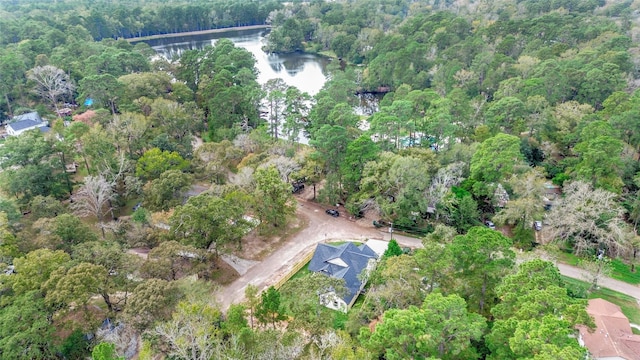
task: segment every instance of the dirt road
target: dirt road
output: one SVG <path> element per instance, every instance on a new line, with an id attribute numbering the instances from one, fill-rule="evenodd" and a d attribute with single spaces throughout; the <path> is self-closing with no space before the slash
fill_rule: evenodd
<path id="1" fill-rule="evenodd" d="M 325 241 L 353 239 L 354 240 L 381 239 L 385 236 L 376 229 L 363 227 L 345 217 L 347 213 L 341 213 L 341 217 L 335 218 L 325 213 L 325 209 L 314 203 L 302 200 L 298 202 L 297 216 L 304 217 L 308 220 L 308 226 L 290 239 L 261 262 L 249 268 L 247 272 L 232 283 L 219 291 L 215 296 L 222 309 L 226 311 L 231 304 L 241 302 L 244 298 L 244 290 L 248 284 L 253 284 L 262 290 L 275 283 L 288 272 L 305 253 L 315 250 L 315 244 Z"/>
<path id="2" fill-rule="evenodd" d="M 341 212 L 341 216 L 337 218 L 327 215 L 324 208 L 313 202 L 299 200 L 296 215 L 307 219 L 308 226 L 291 238 L 262 261 L 248 268 L 246 272 L 229 285 L 223 288 L 214 295 L 222 310 L 226 311 L 231 304 L 242 302 L 244 298 L 244 292 L 247 285 L 252 284 L 262 290 L 276 283 L 290 271 L 300 258 L 314 250 L 317 243 L 328 241 L 377 239 L 390 240 L 390 234 L 384 228 L 378 229 L 362 226 L 354 221 L 348 219 L 346 212 Z M 640 287 L 612 279 L 608 278 L 600 280 L 601 286 L 635 297 L 640 302 Z M 583 270 L 572 266 L 557 263 L 561 274 L 575 279 L 584 280 Z M 395 234 L 394 238 L 402 246 L 417 248 L 422 247 L 421 239 Z"/>

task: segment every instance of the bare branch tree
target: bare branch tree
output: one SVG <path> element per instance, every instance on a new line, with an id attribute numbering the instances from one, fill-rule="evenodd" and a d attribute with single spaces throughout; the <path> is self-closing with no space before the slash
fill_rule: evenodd
<path id="1" fill-rule="evenodd" d="M 100 225 L 102 225 L 104 217 L 111 209 L 109 205 L 111 200 L 114 198 L 113 183 L 109 182 L 101 175 L 99 176 L 87 176 L 84 183 L 76 194 L 72 196 L 73 202 L 71 206 L 75 214 L 81 217 L 95 216 Z M 103 238 L 105 237 L 104 225 L 100 226 Z"/>
<path id="2" fill-rule="evenodd" d="M 424 193 L 428 206 L 435 207 L 445 197 L 452 186 L 457 186 L 464 178 L 462 175 L 465 164 L 461 162 L 456 162 L 439 169 L 435 176 L 434 176 L 428 189 Z"/>
<path id="3" fill-rule="evenodd" d="M 57 105 L 58 98 L 62 96 L 71 94 L 75 87 L 66 73 L 62 70 L 54 66 L 48 65 L 43 66 L 38 66 L 30 70 L 27 75 L 29 79 L 35 82 L 34 92 L 38 95 L 51 102 L 57 114 L 59 109 Z"/>
<path id="4" fill-rule="evenodd" d="M 285 182 L 289 182 L 289 175 L 296 171 L 300 170 L 300 165 L 298 162 L 291 158 L 283 156 L 277 156 L 279 157 L 272 158 L 265 163 L 259 166 L 259 168 L 267 168 L 271 166 L 275 166 L 279 173 L 281 178 Z"/>
<path id="5" fill-rule="evenodd" d="M 594 253 L 598 249 L 605 248 L 610 257 L 616 257 L 623 253 L 627 246 L 628 234 L 629 230 L 623 219 L 624 210 L 618 203 L 616 194 L 599 188 L 593 189 L 590 184 L 577 181 L 564 186 L 564 197 L 560 203 L 552 209 L 548 216 L 549 225 L 543 228 L 543 234 L 546 239 L 572 243 L 576 254 Z"/>

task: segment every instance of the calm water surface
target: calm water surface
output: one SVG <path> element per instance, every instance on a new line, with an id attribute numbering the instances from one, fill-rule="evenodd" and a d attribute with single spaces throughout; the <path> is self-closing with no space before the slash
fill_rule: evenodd
<path id="1" fill-rule="evenodd" d="M 226 38 L 230 40 L 237 46 L 245 49 L 253 54 L 256 60 L 256 67 L 259 72 L 258 83 L 263 84 L 271 79 L 278 78 L 283 79 L 287 85 L 294 86 L 304 92 L 314 95 L 318 93 L 326 81 L 326 68 L 330 59 L 312 54 L 305 54 L 299 53 L 282 55 L 265 53 L 262 48 L 266 40 L 267 30 L 241 30 L 228 32 L 157 39 L 145 41 L 160 55 L 170 60 L 178 58 L 185 50 L 198 49 L 214 45 L 219 38 Z"/>

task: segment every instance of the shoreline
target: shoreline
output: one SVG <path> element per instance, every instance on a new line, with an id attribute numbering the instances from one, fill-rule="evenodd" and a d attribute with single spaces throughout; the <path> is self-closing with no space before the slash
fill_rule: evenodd
<path id="1" fill-rule="evenodd" d="M 184 36 L 202 35 L 216 33 L 221 33 L 233 31 L 246 30 L 268 29 L 271 28 L 271 25 L 252 25 L 248 26 L 239 26 L 233 27 L 204 30 L 194 31 L 175 33 L 161 34 L 138 37 L 124 39 L 128 42 L 137 42 L 151 40 Z"/>

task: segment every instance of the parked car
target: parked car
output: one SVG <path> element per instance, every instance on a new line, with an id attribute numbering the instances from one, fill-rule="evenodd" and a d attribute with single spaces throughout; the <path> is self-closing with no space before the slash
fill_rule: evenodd
<path id="1" fill-rule="evenodd" d="M 331 209 L 327 209 L 325 212 L 330 215 L 334 217 L 339 217 L 339 212 L 337 210 Z"/>
<path id="2" fill-rule="evenodd" d="M 542 221 L 534 221 L 534 222 L 533 226 L 536 231 L 540 231 L 542 228 Z"/>
<path id="3" fill-rule="evenodd" d="M 485 220 L 485 226 L 493 230 L 495 230 L 496 229 L 495 224 L 491 221 L 487 220 L 486 222 Z"/>
<path id="4" fill-rule="evenodd" d="M 305 187 L 305 185 L 301 183 L 296 183 L 292 184 L 292 193 L 296 193 L 304 189 Z"/>
<path id="5" fill-rule="evenodd" d="M 135 204 L 132 209 L 134 210 L 132 211 L 135 211 L 139 209 L 142 205 L 142 204 L 143 203 L 139 202 Z"/>

